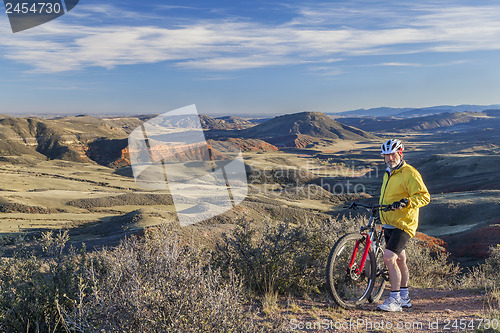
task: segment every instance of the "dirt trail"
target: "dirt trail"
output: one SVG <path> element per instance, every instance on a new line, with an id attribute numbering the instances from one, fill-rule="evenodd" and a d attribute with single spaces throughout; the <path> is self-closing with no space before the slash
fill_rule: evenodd
<path id="1" fill-rule="evenodd" d="M 376 310 L 376 305 L 367 303 L 359 309 L 353 310 L 338 309 L 331 303 L 301 300 L 287 300 L 287 304 L 283 305 L 281 315 L 286 318 L 285 323 L 286 329 L 296 332 L 429 332 L 474 332 L 478 330 L 485 332 L 500 332 L 500 323 L 498 319 L 489 320 L 485 313 L 488 306 L 485 300 L 484 294 L 467 290 L 459 290 L 411 289 L 413 307 L 397 313 L 389 313 Z"/>

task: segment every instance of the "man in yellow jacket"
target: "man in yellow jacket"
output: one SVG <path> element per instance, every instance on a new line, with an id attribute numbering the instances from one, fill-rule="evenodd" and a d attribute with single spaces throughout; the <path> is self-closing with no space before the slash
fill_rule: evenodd
<path id="1" fill-rule="evenodd" d="M 406 259 L 405 247 L 409 239 L 415 236 L 418 225 L 419 208 L 427 205 L 430 201 L 430 196 L 419 172 L 404 161 L 403 156 L 404 147 L 401 141 L 393 139 L 385 142 L 381 148 L 381 153 L 384 157 L 387 168 L 383 180 L 380 199 L 380 205 L 392 205 L 390 211 L 380 211 L 380 217 L 383 225 L 386 248 L 384 254 L 384 261 L 388 269 L 391 287 L 390 297 L 382 304 L 377 308 L 384 311 L 401 311 L 403 307 L 408 308 L 412 306 L 408 292 L 408 286 L 409 274 Z"/>

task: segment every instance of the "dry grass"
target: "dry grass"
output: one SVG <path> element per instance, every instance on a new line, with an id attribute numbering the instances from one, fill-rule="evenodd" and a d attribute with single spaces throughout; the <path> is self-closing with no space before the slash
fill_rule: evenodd
<path id="1" fill-rule="evenodd" d="M 500 244 L 495 247 L 491 247 L 491 253 L 490 257 L 486 260 L 485 264 L 481 267 L 484 271 L 486 278 L 490 280 L 485 286 L 486 293 L 485 300 L 485 314 L 487 318 L 500 322 Z"/>
<path id="2" fill-rule="evenodd" d="M 491 316 L 495 318 L 500 318 L 500 287 L 495 284 L 492 288 L 488 288 L 487 291 L 485 299 L 485 306 L 487 310 L 490 315 Z"/>
<path id="3" fill-rule="evenodd" d="M 267 316 L 271 316 L 279 311 L 278 300 L 278 292 L 274 290 L 271 286 L 270 290 L 266 291 L 263 296 L 262 299 L 262 309 L 263 313 Z"/>
<path id="4" fill-rule="evenodd" d="M 303 312 L 303 310 L 299 305 L 294 302 L 290 303 L 288 308 L 290 312 L 294 314 L 298 314 Z"/>

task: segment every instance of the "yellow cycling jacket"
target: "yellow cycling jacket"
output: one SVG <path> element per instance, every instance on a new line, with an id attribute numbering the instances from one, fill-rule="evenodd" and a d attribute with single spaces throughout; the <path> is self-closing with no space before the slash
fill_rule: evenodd
<path id="1" fill-rule="evenodd" d="M 408 199 L 409 203 L 405 209 L 385 212 L 381 211 L 380 214 L 382 224 L 389 224 L 405 231 L 412 237 L 414 237 L 418 226 L 419 208 L 427 205 L 430 201 L 430 195 L 425 185 L 419 172 L 413 167 L 403 161 L 403 165 L 398 169 L 393 171 L 390 176 L 388 171 L 384 175 L 379 204 L 384 205 L 391 204 L 402 199 Z"/>

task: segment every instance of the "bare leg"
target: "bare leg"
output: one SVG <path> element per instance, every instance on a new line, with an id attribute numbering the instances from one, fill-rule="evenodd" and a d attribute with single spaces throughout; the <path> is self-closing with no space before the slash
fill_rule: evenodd
<path id="1" fill-rule="evenodd" d="M 402 279 L 402 273 L 398 264 L 398 255 L 390 250 L 385 249 L 384 254 L 384 263 L 385 263 L 389 273 L 389 277 L 392 291 L 396 291 L 400 290 Z M 407 271 L 406 272 L 406 276 L 408 276 Z M 406 267 L 406 262 L 405 265 Z"/>
<path id="2" fill-rule="evenodd" d="M 406 261 L 406 254 L 405 250 L 403 250 L 397 259 L 397 263 L 401 276 L 400 287 L 408 287 L 409 275 L 409 273 Z M 391 283 L 392 285 L 392 280 Z"/>

